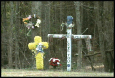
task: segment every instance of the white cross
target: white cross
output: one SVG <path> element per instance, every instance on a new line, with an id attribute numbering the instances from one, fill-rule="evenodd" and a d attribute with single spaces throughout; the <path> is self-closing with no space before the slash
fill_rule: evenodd
<path id="1" fill-rule="evenodd" d="M 71 50 L 72 52 L 71 44 L 72 44 L 71 40 L 72 38 L 75 39 L 86 39 L 86 44 L 88 51 L 91 51 L 91 45 L 89 40 L 91 39 L 91 35 L 73 35 L 72 32 L 72 27 L 73 27 L 71 23 L 68 28 L 67 26 L 67 34 L 48 34 L 48 37 L 57 38 L 64 38 L 62 37 L 67 38 L 67 71 L 71 71 Z"/>

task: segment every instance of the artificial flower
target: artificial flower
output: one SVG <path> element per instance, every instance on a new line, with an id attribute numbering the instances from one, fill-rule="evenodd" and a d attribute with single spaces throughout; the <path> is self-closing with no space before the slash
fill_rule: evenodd
<path id="1" fill-rule="evenodd" d="M 27 18 L 30 19 L 32 18 L 30 14 Z"/>
<path id="2" fill-rule="evenodd" d="M 31 27 L 34 29 L 34 26 Z"/>
<path id="3" fill-rule="evenodd" d="M 30 22 L 26 24 L 26 26 L 29 30 L 31 28 L 33 24 L 31 23 L 33 22 Z"/>
<path id="4" fill-rule="evenodd" d="M 23 22 L 27 22 L 29 19 L 30 18 L 23 18 Z"/>
<path id="5" fill-rule="evenodd" d="M 24 24 L 27 24 L 27 22 L 24 22 Z"/>
<path id="6" fill-rule="evenodd" d="M 35 26 L 39 27 L 39 25 L 41 22 L 41 20 L 39 19 L 37 19 L 36 24 Z"/>
<path id="7" fill-rule="evenodd" d="M 38 44 L 40 45 L 37 45 L 36 51 L 39 52 L 45 52 L 43 50 L 43 46 L 42 48 L 43 44 L 41 43 Z"/>
<path id="8" fill-rule="evenodd" d="M 30 29 L 30 26 L 26 27 L 29 29 Z"/>
<path id="9" fill-rule="evenodd" d="M 33 27 L 34 22 L 33 24 L 30 19 L 34 16 L 30 15 L 26 18 L 23 18 L 23 21 L 27 28 L 30 29 L 30 28 L 34 29 L 34 25 Z M 38 27 L 39 27 L 39 26 L 41 22 L 41 21 L 38 16 L 37 18 L 36 16 L 37 20 L 35 26 Z M 34 15 L 35 17 L 35 14 Z"/>
<path id="10" fill-rule="evenodd" d="M 60 65 L 61 67 L 60 60 L 57 58 L 50 58 L 49 62 L 51 63 L 49 64 L 55 68 Z"/>

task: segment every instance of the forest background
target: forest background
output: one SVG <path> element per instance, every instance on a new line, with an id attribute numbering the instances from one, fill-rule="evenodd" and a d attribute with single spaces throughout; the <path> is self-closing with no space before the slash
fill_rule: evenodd
<path id="1" fill-rule="evenodd" d="M 91 60 L 93 60 L 93 63 L 97 64 L 98 63 L 103 63 L 104 67 L 104 71 L 109 72 L 109 71 L 113 71 L 114 65 L 114 2 L 112 1 L 1 1 L 1 66 L 5 68 L 21 68 L 19 69 L 26 68 L 30 68 L 35 67 L 35 59 L 33 55 L 32 54 L 31 50 L 28 49 L 28 43 L 33 42 L 35 36 L 41 36 L 43 41 L 49 42 L 49 48 L 45 50 L 45 56 L 44 61 L 45 69 L 49 69 L 49 64 L 48 60 L 52 57 L 56 57 L 60 59 L 63 66 L 63 69 L 66 69 L 67 55 L 67 50 L 66 48 L 67 44 L 66 39 L 48 39 L 47 35 L 50 34 L 66 34 L 66 30 L 65 26 L 62 32 L 61 30 L 61 26 L 60 26 L 62 22 L 66 22 L 69 15 L 73 16 L 73 22 L 75 25 L 72 29 L 72 34 L 79 34 L 88 35 L 92 35 L 92 37 L 91 41 L 93 53 L 97 52 L 101 54 L 91 56 Z M 29 30 L 27 29 L 22 21 L 23 18 L 27 17 L 32 14 L 37 14 L 41 19 L 41 23 L 39 28 L 33 29 L 30 36 L 26 36 Z M 72 69 L 77 69 L 77 56 L 75 56 L 79 49 L 78 44 L 79 40 L 77 40 L 73 39 L 72 42 L 72 65 L 73 63 Z M 86 54 L 84 53 L 89 54 L 87 51 L 85 42 L 84 40 L 80 40 L 82 43 L 81 42 L 82 52 L 82 61 L 81 59 L 82 66 L 89 64 L 87 60 L 84 58 L 87 58 L 83 56 Z M 84 33 L 82 32 L 87 28 L 89 29 Z M 81 30 L 80 31 L 80 32 L 77 31 Z"/>

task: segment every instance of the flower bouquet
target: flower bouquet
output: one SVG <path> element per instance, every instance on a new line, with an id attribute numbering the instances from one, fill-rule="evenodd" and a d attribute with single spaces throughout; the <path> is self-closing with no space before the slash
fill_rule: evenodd
<path id="1" fill-rule="evenodd" d="M 50 58 L 49 62 L 51 63 L 49 63 L 52 67 L 53 65 L 53 67 L 55 70 L 57 66 L 62 66 L 62 64 L 60 64 L 60 60 L 57 58 Z"/>
<path id="2" fill-rule="evenodd" d="M 34 29 L 35 27 L 39 27 L 39 26 L 41 22 L 40 17 L 35 15 L 34 13 L 34 15 L 30 15 L 26 18 L 23 18 L 23 21 L 25 25 L 29 30 L 29 32 L 28 31 L 27 36 L 29 36 L 29 34 L 31 31 L 31 29 Z M 33 20 L 34 20 L 34 21 L 33 22 Z M 33 23 L 34 22 L 36 23 Z"/>

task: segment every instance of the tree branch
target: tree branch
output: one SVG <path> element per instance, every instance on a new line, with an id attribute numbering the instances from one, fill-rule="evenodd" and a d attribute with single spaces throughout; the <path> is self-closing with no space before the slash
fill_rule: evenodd
<path id="1" fill-rule="evenodd" d="M 92 56 L 99 54 L 102 54 L 99 52 L 96 53 L 87 55 L 84 55 L 85 57 Z"/>

